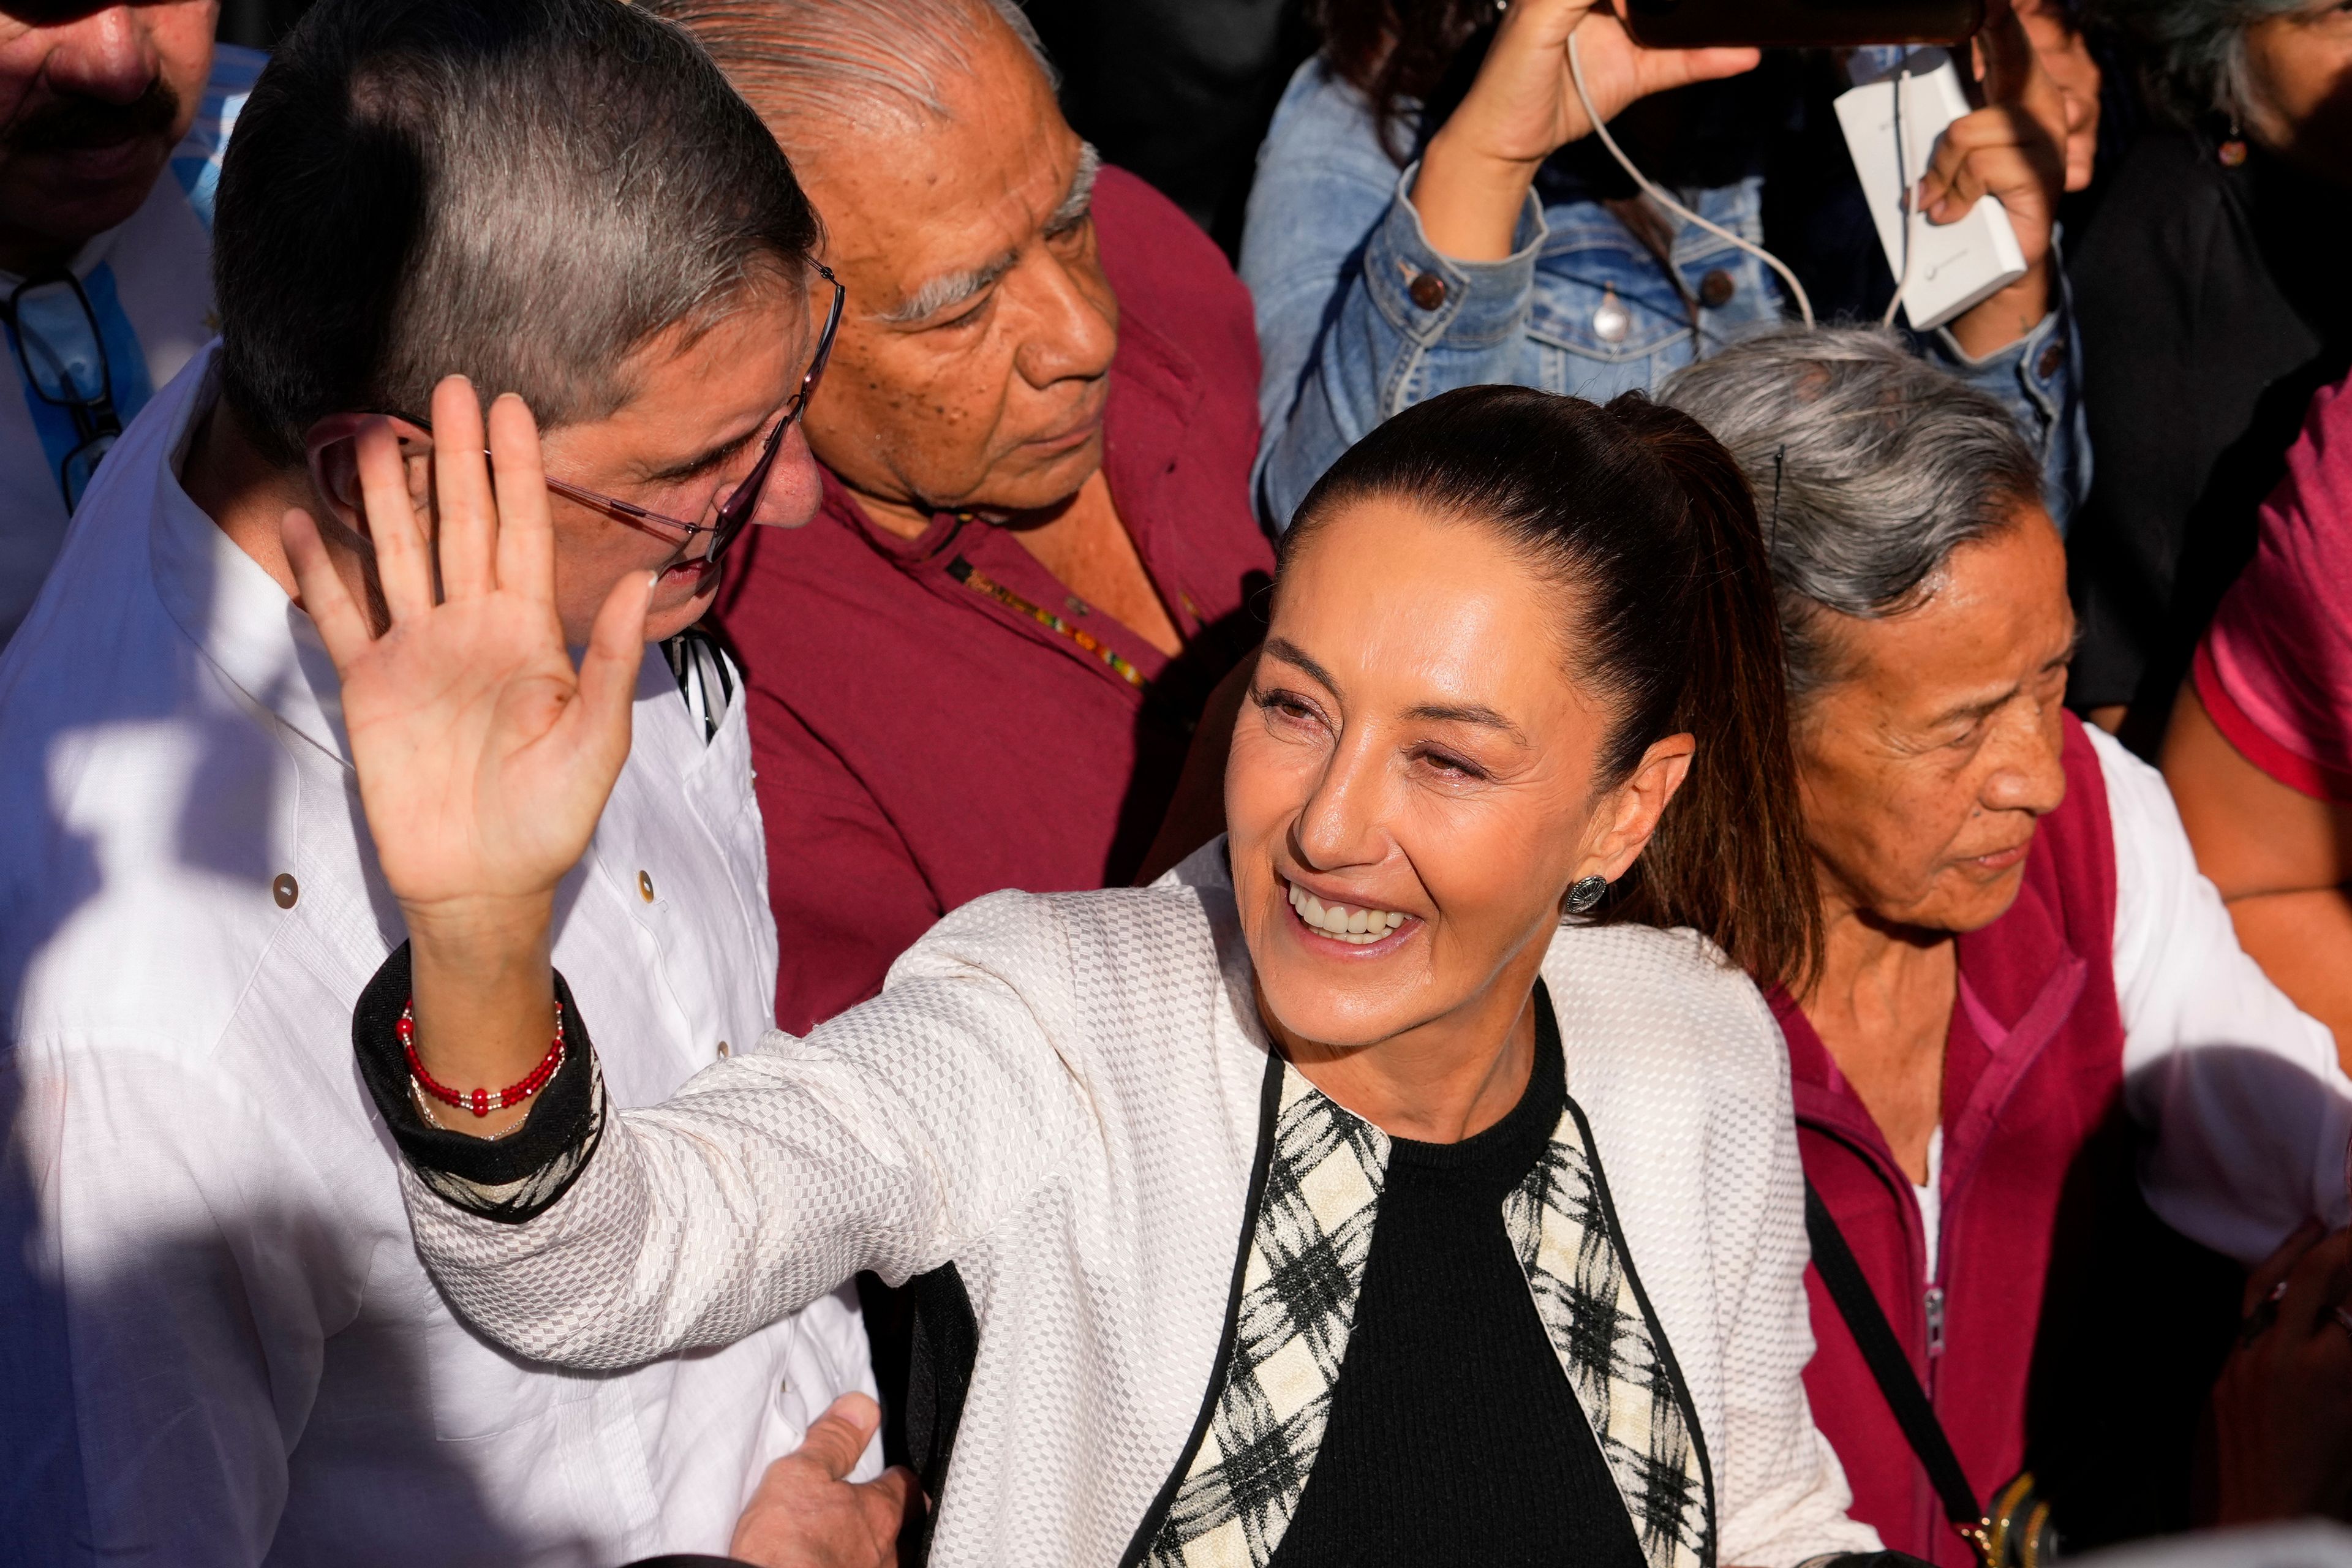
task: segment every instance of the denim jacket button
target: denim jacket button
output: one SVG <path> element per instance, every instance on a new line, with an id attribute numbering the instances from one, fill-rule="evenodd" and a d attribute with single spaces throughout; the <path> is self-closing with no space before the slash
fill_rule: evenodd
<path id="1" fill-rule="evenodd" d="M 1623 342 L 1632 330 L 1632 314 L 1619 299 L 1612 285 L 1604 285 L 1603 298 L 1593 312 L 1591 323 L 1592 333 L 1601 342 L 1612 345 Z"/>
<path id="2" fill-rule="evenodd" d="M 2046 347 L 2039 358 L 2035 366 L 2037 376 L 2046 381 L 2053 377 L 2065 363 L 2066 357 L 2065 346 L 2062 343 L 2053 342 Z"/>
<path id="3" fill-rule="evenodd" d="M 1719 309 L 1729 303 L 1737 293 L 1737 280 L 1729 271 L 1720 268 L 1708 270 L 1700 280 L 1698 293 L 1702 304 L 1710 309 Z"/>
<path id="4" fill-rule="evenodd" d="M 1433 273 L 1422 272 L 1415 275 L 1408 285 L 1408 292 L 1414 304 L 1424 310 L 1436 310 L 1444 302 L 1446 296 L 1446 286 L 1443 279 Z"/>

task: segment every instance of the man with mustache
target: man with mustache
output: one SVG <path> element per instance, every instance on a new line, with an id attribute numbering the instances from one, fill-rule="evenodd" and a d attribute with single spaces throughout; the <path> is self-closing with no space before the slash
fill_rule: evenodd
<path id="1" fill-rule="evenodd" d="M 1213 244 L 1163 196 L 1098 158 L 1063 120 L 1036 36 L 1011 0 L 655 0 L 700 40 L 784 146 L 825 224 L 824 257 L 849 291 L 826 398 L 810 409 L 807 435 L 825 474 L 824 503 L 809 529 L 746 541 L 748 559 L 719 605 L 745 658 L 772 906 L 784 931 L 776 1018 L 799 1032 L 877 992 L 891 961 L 948 910 L 1003 887 L 1058 891 L 1128 882 L 1159 829 L 1205 696 L 1257 637 L 1246 602 L 1273 563 L 1248 501 L 1258 360 L 1247 295 Z"/>
<path id="2" fill-rule="evenodd" d="M 13 394 L 0 399 L 0 647 L 26 616 L 58 552 L 70 511 L 115 436 L 213 333 L 208 231 L 221 151 L 263 59 L 257 52 L 214 44 L 218 0 L 169 0 L 161 4 L 92 4 L 88 0 L 8 0 L 0 6 L 0 315 L 9 341 Z"/>

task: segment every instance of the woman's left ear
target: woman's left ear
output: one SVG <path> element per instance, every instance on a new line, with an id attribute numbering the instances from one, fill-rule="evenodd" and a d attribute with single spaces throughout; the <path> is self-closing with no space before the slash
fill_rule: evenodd
<path id="1" fill-rule="evenodd" d="M 1614 882 L 1629 870 L 1653 836 L 1669 803 L 1686 779 L 1697 748 L 1694 735 L 1677 732 L 1652 743 L 1630 776 L 1614 790 L 1594 822 L 1600 832 L 1579 875 L 1598 874 Z"/>

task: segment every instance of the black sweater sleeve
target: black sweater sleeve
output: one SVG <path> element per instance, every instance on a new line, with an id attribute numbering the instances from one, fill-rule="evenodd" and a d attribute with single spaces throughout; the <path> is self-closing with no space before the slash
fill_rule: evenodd
<path id="1" fill-rule="evenodd" d="M 412 995 L 410 948 L 404 942 L 392 953 L 365 987 L 353 1011 L 353 1040 L 361 1076 L 404 1158 L 424 1182 L 446 1201 L 478 1215 L 510 1224 L 531 1219 L 557 1202 L 586 1166 L 601 1139 L 607 1104 L 590 1037 L 562 973 L 554 974 L 555 996 L 562 1013 L 566 1044 L 563 1064 L 535 1097 L 524 1120 L 511 1132 L 486 1141 L 432 1124 L 422 1112 L 396 1026 Z M 454 1108 L 439 1114 L 454 1119 L 470 1114 Z"/>

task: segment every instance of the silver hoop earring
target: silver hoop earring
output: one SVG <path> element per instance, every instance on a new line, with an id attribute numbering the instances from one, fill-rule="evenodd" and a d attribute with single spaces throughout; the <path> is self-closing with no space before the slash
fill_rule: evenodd
<path id="1" fill-rule="evenodd" d="M 1610 887 L 1609 880 L 1597 874 L 1582 877 L 1570 887 L 1566 902 L 1570 913 L 1580 914 L 1587 913 L 1599 904 Z"/>

